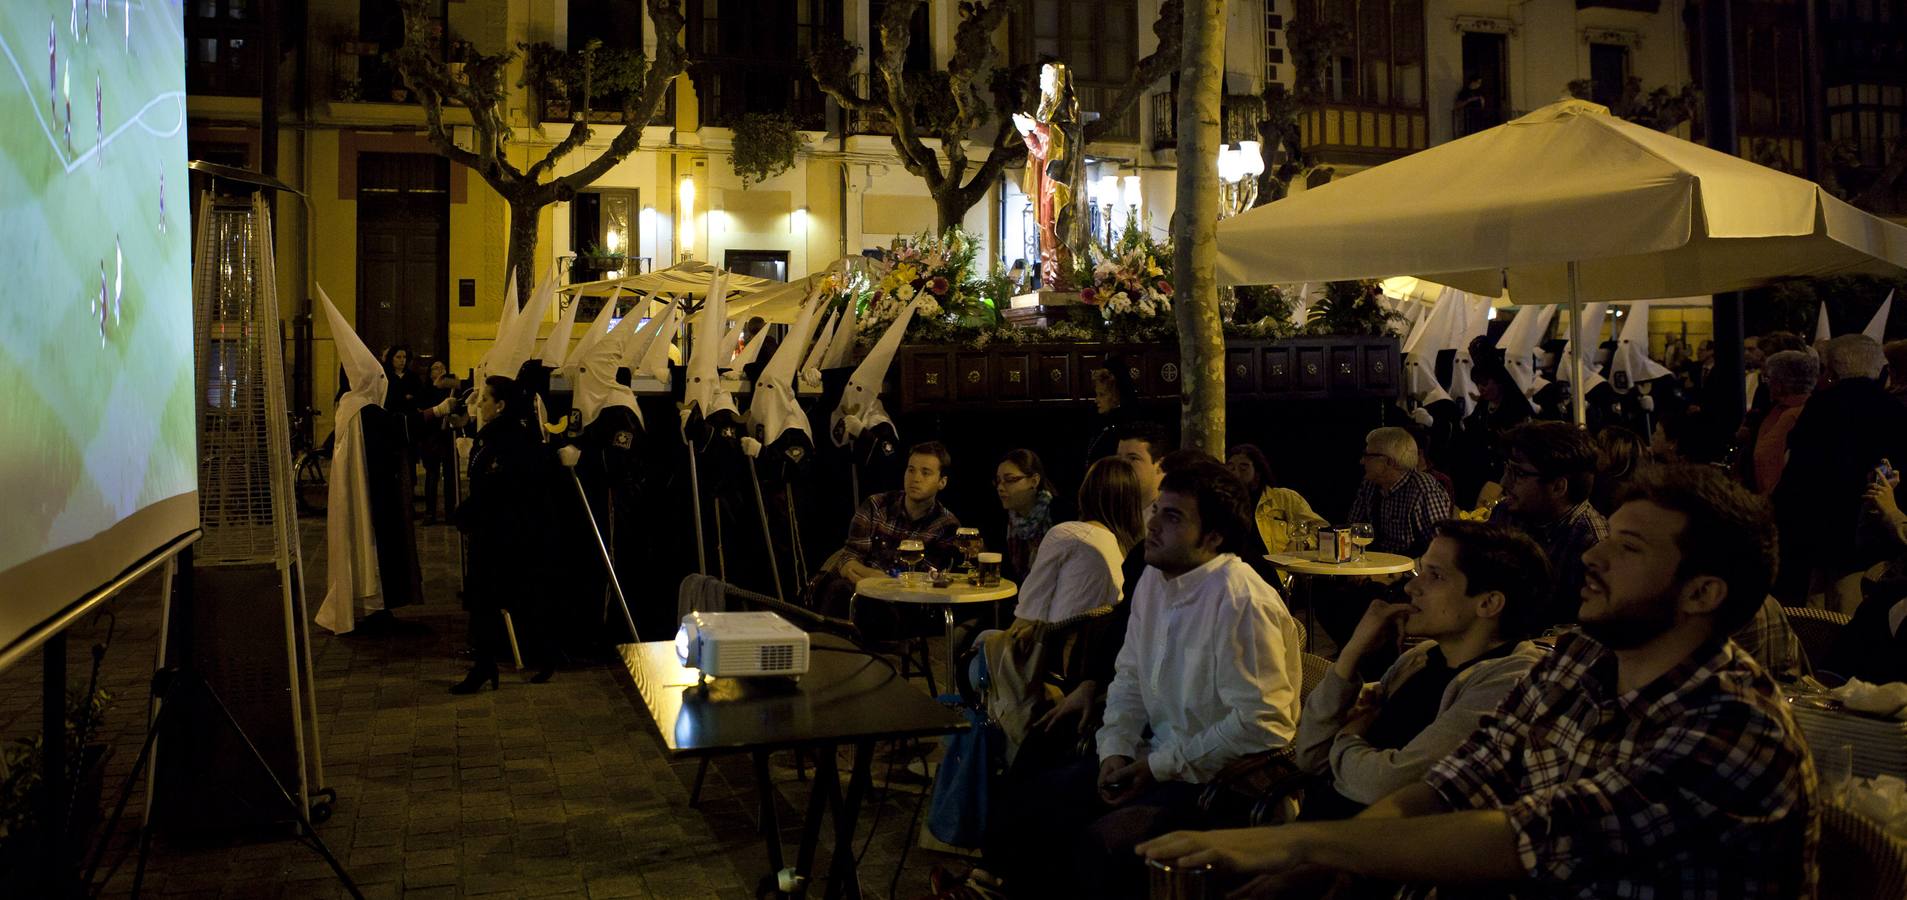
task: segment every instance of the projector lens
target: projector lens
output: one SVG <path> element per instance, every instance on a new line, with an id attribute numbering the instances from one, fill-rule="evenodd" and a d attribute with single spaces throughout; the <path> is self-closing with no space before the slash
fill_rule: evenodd
<path id="1" fill-rule="evenodd" d="M 681 664 L 686 667 L 693 667 L 697 665 L 699 655 L 696 637 L 696 630 L 693 624 L 685 622 L 681 625 L 675 638 L 675 650 Z"/>

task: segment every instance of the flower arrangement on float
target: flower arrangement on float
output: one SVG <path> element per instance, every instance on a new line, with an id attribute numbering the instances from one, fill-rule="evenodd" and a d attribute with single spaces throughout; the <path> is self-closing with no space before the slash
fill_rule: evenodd
<path id="1" fill-rule="evenodd" d="M 933 341 L 951 338 L 963 330 L 996 322 L 995 304 L 971 274 L 978 251 L 977 241 L 956 226 L 942 233 L 897 237 L 868 274 L 872 289 L 865 296 L 856 321 L 857 337 L 863 344 L 875 341 L 911 302 L 919 305 L 908 330 L 908 339 Z"/>
<path id="2" fill-rule="evenodd" d="M 1081 301 L 1099 308 L 1107 327 L 1118 336 L 1141 339 L 1157 339 L 1165 337 L 1175 330 L 1173 306 L 1175 296 L 1171 270 L 1173 252 L 1171 245 L 1158 243 L 1136 228 L 1128 228 L 1124 237 L 1110 249 L 1095 245 L 1076 280 L 1085 286 L 1080 291 Z"/>

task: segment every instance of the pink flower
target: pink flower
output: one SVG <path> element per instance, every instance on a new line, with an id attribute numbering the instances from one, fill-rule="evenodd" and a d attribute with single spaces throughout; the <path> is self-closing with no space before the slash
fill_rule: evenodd
<path id="1" fill-rule="evenodd" d="M 1085 303 L 1093 305 L 1098 305 L 1100 301 L 1099 295 L 1097 290 L 1090 287 L 1082 289 L 1080 293 L 1081 298 Z"/>
<path id="2" fill-rule="evenodd" d="M 1165 296 L 1171 296 L 1174 292 L 1169 282 L 1162 279 L 1157 282 L 1157 292 Z"/>
<path id="3" fill-rule="evenodd" d="M 947 292 L 950 286 L 948 280 L 942 276 L 935 276 L 927 282 L 927 289 L 932 293 L 938 296 L 944 296 Z"/>

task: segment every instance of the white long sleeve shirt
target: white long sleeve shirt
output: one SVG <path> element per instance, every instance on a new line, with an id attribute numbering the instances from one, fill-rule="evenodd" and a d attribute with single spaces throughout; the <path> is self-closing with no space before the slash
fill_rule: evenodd
<path id="1" fill-rule="evenodd" d="M 1040 543 L 1033 567 L 1020 587 L 1014 618 L 1049 622 L 1061 622 L 1098 608 L 1118 603 L 1122 595 L 1124 557 L 1112 532 L 1102 526 L 1074 520 L 1053 526 Z"/>
<path id="2" fill-rule="evenodd" d="M 1222 554 L 1206 564 L 1172 579 L 1148 566 L 1136 589 L 1126 638 L 1118 658 L 1097 743 L 1099 757 L 1134 756 L 1144 746 L 1154 778 L 1197 783 L 1208 781 L 1229 763 L 1245 755 L 1283 746 L 1292 741 L 1298 725 L 1301 654 L 1296 626 L 1278 594 L 1235 555 Z M 1148 725 L 1153 733 L 1148 742 L 1143 736 Z"/>

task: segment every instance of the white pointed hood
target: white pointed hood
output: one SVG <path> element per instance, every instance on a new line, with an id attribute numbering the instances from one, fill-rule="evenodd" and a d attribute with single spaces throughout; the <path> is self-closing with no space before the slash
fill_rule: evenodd
<path id="1" fill-rule="evenodd" d="M 1556 374 L 1558 379 L 1566 381 L 1574 374 L 1574 354 L 1582 352 L 1583 383 L 1582 389 L 1585 394 L 1606 381 L 1596 367 L 1596 348 L 1600 345 L 1601 326 L 1606 317 L 1609 304 L 1600 302 L 1582 304 L 1580 320 L 1571 323 L 1571 336 L 1560 357 Z"/>
<path id="2" fill-rule="evenodd" d="M 565 373 L 571 376 L 582 360 L 609 332 L 614 325 L 620 324 L 616 319 L 617 304 L 620 294 L 618 290 L 601 308 L 596 317 L 586 329 L 570 353 L 566 354 L 563 366 Z"/>
<path id="3" fill-rule="evenodd" d="M 554 297 L 556 273 L 553 269 L 533 294 L 527 306 L 516 312 L 514 297 L 505 297 L 505 318 L 509 320 L 506 325 L 500 325 L 499 339 L 478 363 L 479 376 L 494 375 L 515 379 L 525 362 L 529 361 L 535 352 L 537 331 Z"/>
<path id="4" fill-rule="evenodd" d="M 1891 290 L 1880 307 L 1864 329 L 1863 334 L 1879 343 L 1885 343 L 1885 332 L 1891 312 L 1891 303 L 1895 293 Z"/>
<path id="5" fill-rule="evenodd" d="M 1504 354 L 1504 363 L 1511 377 L 1526 398 L 1532 396 L 1549 382 L 1537 373 L 1533 357 L 1557 310 L 1555 305 L 1524 306 L 1499 339 L 1497 346 Z"/>
<path id="6" fill-rule="evenodd" d="M 1637 385 L 1671 374 L 1668 369 L 1648 356 L 1649 339 L 1648 334 L 1649 301 L 1639 301 L 1629 306 L 1610 367 L 1610 383 L 1616 391 L 1627 393 Z"/>
<path id="7" fill-rule="evenodd" d="M 1450 349 L 1463 317 L 1463 302 L 1458 290 L 1446 288 L 1428 313 L 1419 319 L 1404 342 L 1403 350 L 1407 396 L 1419 406 L 1451 398 L 1435 377 L 1436 359 L 1442 350 Z"/>
<path id="8" fill-rule="evenodd" d="M 637 316 L 631 315 L 623 318 L 611 329 L 606 324 L 615 311 L 613 303 L 606 306 L 580 344 L 573 356 L 574 380 L 574 404 L 580 415 L 584 428 L 594 422 L 604 409 L 614 406 L 626 407 L 634 413 L 639 423 L 643 419 L 634 394 L 629 386 L 618 383 L 616 378 L 626 344 L 634 335 Z"/>
<path id="9" fill-rule="evenodd" d="M 730 362 L 729 367 L 738 370 L 754 363 L 758 360 L 766 341 L 770 328 L 765 323 L 736 354 Z"/>
<path id="10" fill-rule="evenodd" d="M 335 350 L 351 387 L 340 399 L 334 414 L 334 431 L 346 418 L 355 417 L 365 406 L 380 406 L 387 393 L 388 378 L 375 355 L 338 311 L 322 287 L 318 284 L 316 291 L 332 335 Z"/>
<path id="11" fill-rule="evenodd" d="M 666 300 L 663 311 L 652 316 L 648 324 L 638 331 L 623 349 L 622 365 L 631 369 L 632 375 L 667 382 L 669 378 L 670 353 L 682 312 L 681 306 L 675 300 Z"/>
<path id="12" fill-rule="evenodd" d="M 1314 291 L 1312 283 L 1306 282 L 1296 286 L 1290 308 L 1289 320 L 1294 327 L 1303 328 L 1308 320 L 1309 309 L 1314 299 Z"/>
<path id="13" fill-rule="evenodd" d="M 823 287 L 817 282 L 776 352 L 758 375 L 748 413 L 749 429 L 754 438 L 765 446 L 775 445 L 788 431 L 800 431 L 810 445 L 813 441 L 812 430 L 805 411 L 799 405 L 796 394 L 798 373 L 822 298 Z"/>
<path id="14" fill-rule="evenodd" d="M 1832 335 L 1829 322 L 1829 318 L 1824 302 L 1819 305 L 1814 338 L 1814 342 L 1818 343 L 1831 339 Z"/>
<path id="15" fill-rule="evenodd" d="M 851 375 L 839 403 L 830 418 L 830 435 L 836 446 L 843 447 L 866 430 L 891 421 L 878 397 L 881 384 L 920 302 L 916 300 L 908 304 L 889 326 Z"/>
<path id="16" fill-rule="evenodd" d="M 854 298 L 850 298 L 830 341 L 827 352 L 820 365 L 821 370 L 847 367 L 853 360 L 853 352 L 857 338 L 857 303 Z"/>
<path id="17" fill-rule="evenodd" d="M 543 364 L 554 369 L 564 368 L 570 349 L 570 342 L 580 303 L 580 297 L 570 297 L 551 332 L 541 343 L 537 352 L 532 358 L 540 360 Z"/>
<path id="18" fill-rule="evenodd" d="M 708 292 L 701 309 L 697 315 L 686 373 L 685 410 L 692 413 L 698 410 L 705 419 L 720 411 L 736 412 L 733 400 L 719 384 L 718 367 L 726 353 L 724 344 L 726 307 L 726 273 L 718 270 L 711 278 Z"/>

